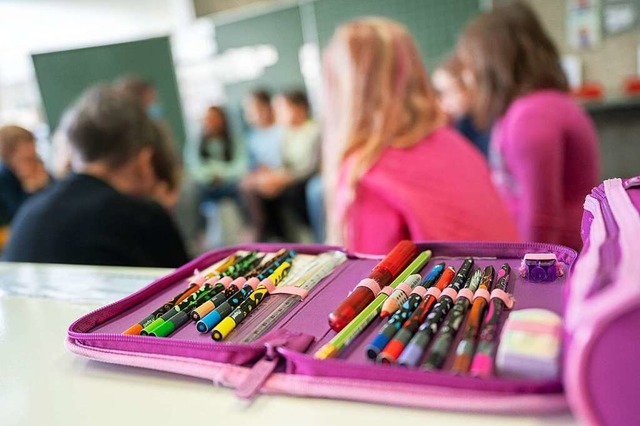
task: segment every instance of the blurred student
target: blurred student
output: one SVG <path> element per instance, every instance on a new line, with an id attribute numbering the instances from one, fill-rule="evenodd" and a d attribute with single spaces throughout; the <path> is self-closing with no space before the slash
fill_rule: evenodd
<path id="1" fill-rule="evenodd" d="M 181 161 L 175 148 L 176 144 L 166 126 L 164 126 L 157 122 L 153 122 L 158 133 L 158 137 L 153 146 L 153 152 L 151 160 L 151 164 L 157 181 L 151 194 L 151 198 L 158 202 L 169 212 L 173 212 L 178 202 L 181 192 L 183 177 L 183 173 Z"/>
<path id="2" fill-rule="evenodd" d="M 463 76 L 463 69 L 461 61 L 454 54 L 443 62 L 432 74 L 432 82 L 438 96 L 441 107 L 450 120 L 452 125 L 479 149 L 483 153 L 485 157 L 488 156 L 488 148 L 490 136 L 490 130 L 482 130 L 477 127 L 473 120 L 471 113 L 472 99 L 472 95 Z"/>
<path id="3" fill-rule="evenodd" d="M 569 97 L 567 83 L 556 48 L 532 10 L 527 6 L 518 2 L 497 8 L 478 17 L 470 23 L 461 36 L 457 50 L 475 85 L 473 111 L 477 122 L 484 127 L 495 122 L 491 147 L 491 159 L 494 180 L 516 223 L 524 240 L 563 244 L 577 249 L 581 248 L 580 229 L 584 198 L 598 182 L 600 170 L 597 136 L 589 116 Z"/>
<path id="4" fill-rule="evenodd" d="M 154 84 L 148 81 L 132 75 L 121 77 L 114 82 L 115 89 L 131 97 L 138 102 L 151 118 L 157 120 L 161 119 L 163 114 L 163 108 L 159 101 L 157 89 Z"/>
<path id="5" fill-rule="evenodd" d="M 0 228 L 10 225 L 17 211 L 30 196 L 48 186 L 52 181 L 36 151 L 35 137 L 31 132 L 19 126 L 9 125 L 0 128 Z"/>
<path id="6" fill-rule="evenodd" d="M 217 106 L 211 106 L 207 110 L 203 119 L 201 132 L 196 144 L 192 145 L 187 155 L 190 173 L 196 182 L 202 186 L 204 200 L 216 201 L 222 197 L 236 197 L 238 181 L 244 170 L 244 165 L 239 155 L 234 152 L 234 144 L 231 138 L 226 115 L 223 109 Z"/>
<path id="7" fill-rule="evenodd" d="M 324 118 L 326 123 L 323 148 L 323 165 L 327 190 L 328 240 L 332 243 L 344 244 L 349 250 L 380 254 L 388 252 L 399 240 L 451 240 L 516 241 L 518 237 L 513 223 L 491 183 L 489 170 L 480 152 L 473 147 L 457 132 L 445 125 L 446 119 L 440 108 L 415 43 L 404 26 L 385 18 L 365 18 L 345 24 L 338 28 L 324 54 L 325 86 Z"/>
<path id="8" fill-rule="evenodd" d="M 206 111 L 203 118 L 200 133 L 187 147 L 186 160 L 192 184 L 184 188 L 183 195 L 192 205 L 192 209 L 182 208 L 180 212 L 182 216 L 179 221 L 184 235 L 189 237 L 196 252 L 221 246 L 224 242 L 223 225 L 220 220 L 218 202 L 224 199 L 230 199 L 239 203 L 238 185 L 242 175 L 246 172 L 247 166 L 246 156 L 236 151 L 236 146 L 232 140 L 226 114 L 223 108 L 216 106 L 210 106 Z M 193 216 L 189 223 L 185 220 L 189 215 Z M 192 193 L 191 197 L 187 196 Z"/>
<path id="9" fill-rule="evenodd" d="M 4 259 L 10 261 L 156 267 L 176 267 L 188 261 L 182 240 L 166 209 L 151 198 L 158 195 L 158 165 L 153 158 L 163 134 L 139 105 L 112 88 L 100 86 L 87 90 L 73 107 L 67 121 L 66 136 L 71 149 L 73 173 L 28 201 L 16 217 Z"/>
<path id="10" fill-rule="evenodd" d="M 281 145 L 282 165 L 277 168 L 262 168 L 243 181 L 243 191 L 257 199 L 257 208 L 251 209 L 254 223 L 257 229 L 258 240 L 276 239 L 291 240 L 295 237 L 288 232 L 286 224 L 288 212 L 294 214 L 302 223 L 309 224 L 305 190 L 307 182 L 311 176 L 317 172 L 319 163 L 319 126 L 311 119 L 310 108 L 306 95 L 299 91 L 291 91 L 280 94 L 274 101 L 277 122 L 285 130 Z"/>
<path id="11" fill-rule="evenodd" d="M 319 173 L 309 179 L 306 186 L 305 192 L 308 217 L 313 234 L 314 240 L 317 243 L 325 243 L 326 221 L 326 214 L 325 205 L 324 186 L 321 174 Z"/>
<path id="12" fill-rule="evenodd" d="M 247 95 L 243 102 L 245 120 L 250 127 L 246 137 L 247 146 L 249 157 L 251 171 L 263 169 L 275 169 L 282 166 L 282 149 L 283 129 L 276 124 L 275 117 L 271 102 L 271 94 L 267 91 L 263 89 L 257 89 Z"/>

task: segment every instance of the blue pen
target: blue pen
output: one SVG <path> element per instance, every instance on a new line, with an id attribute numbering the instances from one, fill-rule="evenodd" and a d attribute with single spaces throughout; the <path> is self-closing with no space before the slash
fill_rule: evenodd
<path id="1" fill-rule="evenodd" d="M 413 312 L 420 304 L 424 297 L 414 291 L 400 309 L 396 311 L 390 319 L 382 328 L 379 333 L 366 348 L 367 355 L 369 359 L 375 360 L 378 355 L 386 346 L 396 333 L 401 327 L 405 320 L 409 318 Z M 436 264 L 423 280 L 420 286 L 426 289 L 434 285 L 443 273 L 445 267 L 445 263 Z"/>

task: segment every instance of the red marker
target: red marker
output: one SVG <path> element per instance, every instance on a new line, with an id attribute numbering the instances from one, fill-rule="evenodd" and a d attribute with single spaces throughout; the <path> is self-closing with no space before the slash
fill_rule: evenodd
<path id="1" fill-rule="evenodd" d="M 415 244 L 408 240 L 403 240 L 397 244 L 381 262 L 373 268 L 368 278 L 362 280 L 349 296 L 329 315 L 329 325 L 334 331 L 338 332 L 350 322 L 374 300 L 378 292 L 377 290 L 389 285 L 406 267 L 418 254 L 418 250 Z"/>

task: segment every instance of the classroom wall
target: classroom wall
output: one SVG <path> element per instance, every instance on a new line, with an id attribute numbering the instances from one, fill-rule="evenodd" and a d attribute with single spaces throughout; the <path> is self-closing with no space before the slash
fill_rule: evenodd
<path id="1" fill-rule="evenodd" d="M 545 27 L 552 37 L 562 54 L 575 54 L 583 60 L 583 76 L 585 81 L 597 81 L 603 84 L 610 95 L 615 96 L 620 90 L 623 79 L 629 76 L 638 74 L 637 52 L 640 45 L 640 26 L 618 35 L 610 36 L 603 35 L 602 43 L 590 50 L 577 50 L 571 47 L 567 41 L 566 32 L 566 20 L 567 14 L 566 1 L 554 0 L 526 0 L 539 15 Z"/>
<path id="2" fill-rule="evenodd" d="M 245 81 L 229 82 L 225 84 L 226 102 L 235 136 L 241 136 L 243 129 L 240 105 L 243 98 L 246 94 L 257 87 L 263 87 L 275 92 L 290 89 L 305 88 L 298 57 L 299 52 L 304 43 L 303 32 L 299 7 L 287 7 L 270 12 L 227 23 L 216 25 L 215 33 L 217 46 L 220 54 L 224 54 L 230 50 L 263 45 L 275 48 L 277 53 L 277 62 L 271 66 L 264 68 L 263 73 L 255 78 Z"/>
<path id="3" fill-rule="evenodd" d="M 168 37 L 158 37 L 143 40 L 33 55 L 33 60 L 41 96 L 49 125 L 52 130 L 57 128 L 64 113 L 85 89 L 96 84 L 108 84 L 126 75 L 136 76 L 152 83 L 157 90 L 157 101 L 163 110 L 160 118 L 166 125 L 177 143 L 181 145 L 185 138 L 185 132 L 170 42 Z"/>
<path id="4" fill-rule="evenodd" d="M 225 83 L 226 104 L 231 116 L 234 132 L 238 137 L 242 130 L 240 111 L 240 101 L 245 94 L 255 87 L 265 87 L 274 91 L 293 88 L 317 88 L 318 81 L 309 81 L 320 73 L 320 53 L 313 64 L 314 70 L 302 73 L 300 55 L 302 47 L 315 49 L 318 53 L 326 46 L 337 27 L 348 20 L 363 16 L 384 16 L 398 21 L 405 25 L 414 36 L 427 66 L 431 69 L 452 50 L 459 32 L 468 20 L 479 12 L 480 0 L 308 0 L 297 2 L 284 2 L 271 10 L 249 9 L 245 17 L 241 13 L 212 17 L 215 25 L 215 42 L 220 56 L 234 49 L 265 44 L 277 49 L 278 61 L 273 66 L 267 67 L 262 75 L 246 81 Z M 314 92 L 310 96 L 313 103 Z"/>
<path id="5" fill-rule="evenodd" d="M 640 27 L 614 36 L 604 36 L 600 45 L 591 50 L 579 51 L 569 47 L 566 36 L 566 2 L 558 0 L 526 0 L 538 14 L 562 54 L 575 54 L 583 60 L 583 77 L 585 81 L 597 81 L 604 85 L 608 100 L 593 106 L 587 106 L 595 125 L 600 143 L 602 178 L 627 177 L 640 175 L 640 122 L 640 99 L 628 99 L 621 102 L 615 100 L 621 96 L 621 85 L 624 78 L 638 74 L 637 65 L 637 54 L 640 43 Z"/>
<path id="6" fill-rule="evenodd" d="M 41 107 L 41 101 L 36 82 L 31 54 L 102 45 L 167 34 L 185 20 L 185 14 L 179 0 L 17 0 L 0 0 L 0 123 L 18 123 L 34 130 L 43 137 L 47 138 L 47 129 L 37 127 L 47 117 Z"/>

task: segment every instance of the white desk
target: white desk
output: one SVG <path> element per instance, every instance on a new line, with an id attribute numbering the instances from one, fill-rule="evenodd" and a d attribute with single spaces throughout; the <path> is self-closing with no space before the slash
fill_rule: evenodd
<path id="1" fill-rule="evenodd" d="M 129 293 L 165 271 L 127 268 L 102 268 L 0 264 L 0 381 L 0 425 L 163 425 L 176 424 L 193 426 L 202 424 L 239 425 L 284 425 L 295 424 L 328 426 L 393 424 L 420 425 L 543 425 L 572 425 L 577 423 L 569 414 L 542 418 L 475 415 L 393 407 L 344 401 L 262 395 L 250 403 L 237 400 L 230 389 L 215 387 L 207 381 L 172 374 L 99 363 L 81 358 L 66 351 L 63 345 L 68 325 L 85 313 Z M 93 301 L 86 303 L 87 296 L 78 295 L 76 302 L 69 296 L 81 286 L 87 272 L 100 289 L 92 294 Z M 49 298 L 36 297 L 38 287 L 31 282 L 19 283 L 20 277 L 34 278 L 40 277 L 42 286 L 47 286 Z M 126 286 L 109 289 L 103 283 L 117 284 L 113 281 L 117 276 L 125 277 Z M 98 295 L 105 300 L 97 301 Z"/>

